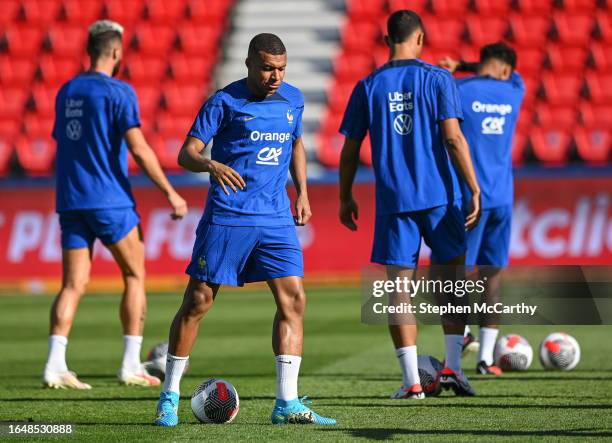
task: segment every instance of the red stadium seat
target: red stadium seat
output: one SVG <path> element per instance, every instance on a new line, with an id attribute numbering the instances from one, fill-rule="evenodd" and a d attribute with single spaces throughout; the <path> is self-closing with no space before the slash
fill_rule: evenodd
<path id="1" fill-rule="evenodd" d="M 337 168 L 339 165 L 341 151 L 345 137 L 338 132 L 342 117 L 340 114 L 334 114 L 328 112 L 324 119 L 324 125 L 317 134 L 317 159 L 324 165 L 331 168 Z"/>
<path id="2" fill-rule="evenodd" d="M 531 107 L 527 107 L 523 104 L 520 111 L 519 116 L 517 123 L 516 130 L 518 132 L 524 133 L 524 134 L 528 133 L 528 129 L 531 127 L 533 118 L 533 111 Z"/>
<path id="3" fill-rule="evenodd" d="M 48 25 L 57 19 L 59 14 L 60 2 L 56 0 L 21 0 L 21 7 L 20 14 L 21 18 L 27 22 L 28 26 L 38 26 L 43 27 L 44 25 Z"/>
<path id="4" fill-rule="evenodd" d="M 174 27 L 169 25 L 153 24 L 145 22 L 139 25 L 135 30 L 134 35 L 134 40 L 138 49 L 141 54 L 147 55 L 164 56 L 171 48 L 175 41 L 175 36 Z"/>
<path id="5" fill-rule="evenodd" d="M 429 0 L 388 0 L 388 11 L 392 13 L 398 10 L 405 9 L 409 9 L 414 11 L 421 15 L 425 13 L 428 7 Z"/>
<path id="6" fill-rule="evenodd" d="M 517 56 L 517 70 L 523 75 L 529 77 L 540 72 L 541 71 L 544 59 L 544 54 L 542 50 L 537 48 L 524 48 L 516 48 Z"/>
<path id="7" fill-rule="evenodd" d="M 568 130 L 560 129 L 548 129 L 537 127 L 532 127 L 530 134 L 531 142 L 535 156 L 540 161 L 546 164 L 553 165 L 561 165 L 567 163 L 571 139 L 570 134 Z"/>
<path id="8" fill-rule="evenodd" d="M 457 48 L 439 49 L 426 46 L 425 47 L 421 56 L 421 59 L 431 64 L 436 65 L 443 59 L 447 57 L 450 57 L 454 59 L 462 58 Z"/>
<path id="9" fill-rule="evenodd" d="M 365 21 L 370 20 L 374 20 L 383 15 L 384 13 L 385 0 L 347 0 L 346 3 L 347 15 L 350 20 Z"/>
<path id="10" fill-rule="evenodd" d="M 178 29 L 178 38 L 181 50 L 187 54 L 192 54 L 200 56 L 216 57 L 217 45 L 222 30 L 219 27 L 208 24 L 196 24 L 187 22 Z"/>
<path id="11" fill-rule="evenodd" d="M 156 125 L 159 133 L 165 136 L 172 136 L 184 138 L 189 131 L 193 123 L 196 114 L 194 112 L 192 116 L 178 116 L 168 112 L 162 112 L 157 115 Z"/>
<path id="12" fill-rule="evenodd" d="M 374 61 L 370 55 L 360 54 L 348 54 L 344 53 L 335 59 L 334 66 L 334 74 L 336 79 L 341 82 L 355 82 L 369 74 L 374 67 Z"/>
<path id="13" fill-rule="evenodd" d="M 601 40 L 609 44 L 612 43 L 612 18 L 610 13 L 601 11 L 596 14 L 595 29 L 595 35 Z"/>
<path id="14" fill-rule="evenodd" d="M 141 114 L 145 116 L 149 116 L 153 114 L 158 108 L 160 103 L 161 93 L 160 88 L 156 86 L 138 85 L 136 88 L 136 92 L 138 100 L 140 110 Z"/>
<path id="15" fill-rule="evenodd" d="M 173 79 L 182 82 L 191 83 L 191 84 L 200 82 L 207 85 L 210 80 L 212 69 L 214 65 L 214 61 L 212 58 L 205 55 L 201 56 L 192 55 L 188 56 L 180 52 L 176 52 L 172 54 L 169 63 L 169 72 Z"/>
<path id="16" fill-rule="evenodd" d="M 586 13 L 592 13 L 597 6 L 597 2 L 593 0 L 561 0 L 561 8 L 566 12 L 583 14 Z"/>
<path id="17" fill-rule="evenodd" d="M 4 29 L 16 20 L 20 9 L 20 4 L 19 0 L 5 0 L 2 4 L 2 14 L 0 14 L 0 29 Z"/>
<path id="18" fill-rule="evenodd" d="M 542 47 L 547 40 L 550 27 L 550 22 L 548 18 L 544 16 L 525 16 L 519 13 L 515 13 L 510 16 L 510 26 L 512 39 L 518 45 L 530 47 Z"/>
<path id="19" fill-rule="evenodd" d="M 530 108 L 533 104 L 536 98 L 539 88 L 539 81 L 534 77 L 524 77 L 525 89 L 525 95 L 523 101 L 523 108 Z"/>
<path id="20" fill-rule="evenodd" d="M 165 83 L 162 89 L 165 108 L 174 115 L 187 116 L 194 116 L 202 105 L 204 101 L 205 90 L 202 84 L 184 84 L 171 82 L 173 83 Z"/>
<path id="21" fill-rule="evenodd" d="M 167 69 L 167 59 L 164 57 L 149 56 L 145 57 L 136 53 L 135 54 L 129 55 L 126 64 L 126 74 L 132 83 L 135 84 L 147 83 L 160 81 L 165 76 Z"/>
<path id="22" fill-rule="evenodd" d="M 451 18 L 439 18 L 431 15 L 423 17 L 427 33 L 426 36 L 426 45 L 429 45 L 438 49 L 449 49 L 456 48 L 461 41 L 464 33 L 464 24 L 462 20 Z"/>
<path id="23" fill-rule="evenodd" d="M 0 118 L 14 118 L 22 114 L 26 104 L 27 96 L 27 92 L 22 89 L 14 89 L 2 88 L 0 91 Z"/>
<path id="24" fill-rule="evenodd" d="M 1 131 L 0 134 L 0 176 L 5 176 L 9 171 L 9 164 L 12 157 L 14 151 L 13 146 L 11 139 L 5 137 Z"/>
<path id="25" fill-rule="evenodd" d="M 57 55 L 63 57 L 71 57 L 69 56 L 79 57 L 86 52 L 87 30 L 87 26 L 77 25 L 71 26 L 55 26 L 48 34 L 47 39 L 47 43 L 52 51 Z"/>
<path id="26" fill-rule="evenodd" d="M 438 16 L 463 16 L 468 12 L 470 4 L 470 0 L 431 0 L 430 5 L 432 12 Z"/>
<path id="27" fill-rule="evenodd" d="M 583 46 L 587 44 L 591 38 L 594 26 L 593 16 L 582 13 L 583 14 L 565 13 L 555 13 L 553 20 L 553 28 L 558 39 L 563 45 L 578 46 Z"/>
<path id="28" fill-rule="evenodd" d="M 460 47 L 459 54 L 459 58 L 463 60 L 477 62 L 480 57 L 480 51 L 481 47 L 471 44 L 465 44 Z"/>
<path id="29" fill-rule="evenodd" d="M 328 109 L 334 114 L 343 114 L 346 107 L 351 94 L 354 88 L 355 88 L 356 82 L 347 82 L 341 83 L 335 82 L 328 92 Z"/>
<path id="30" fill-rule="evenodd" d="M 589 46 L 590 50 L 589 61 L 589 65 L 595 69 L 599 71 L 603 71 L 612 72 L 612 45 L 605 44 L 601 43 L 591 43 Z"/>
<path id="31" fill-rule="evenodd" d="M 38 53 L 42 47 L 43 33 L 39 28 L 30 26 L 26 24 L 15 25 L 15 24 L 6 28 L 5 36 L 9 52 L 14 56 L 23 57 L 32 56 Z"/>
<path id="32" fill-rule="evenodd" d="M 497 42 L 503 39 L 508 29 L 508 23 L 506 19 L 502 17 L 489 17 L 483 18 L 476 14 L 472 14 L 466 18 L 467 31 L 471 43 L 480 47 L 486 44 Z"/>
<path id="33" fill-rule="evenodd" d="M 382 41 L 382 37 L 380 27 L 371 22 L 361 22 L 347 21 L 342 32 L 342 46 L 345 51 L 352 52 L 371 53 L 372 49 L 377 43 Z"/>
<path id="34" fill-rule="evenodd" d="M 0 118 L 0 138 L 4 140 L 12 141 L 20 131 L 21 123 L 21 118 L 14 116 L 8 116 L 6 117 Z"/>
<path id="35" fill-rule="evenodd" d="M 514 0 L 515 7 L 521 14 L 526 15 L 532 15 L 547 16 L 551 13 L 553 6 L 553 1 L 543 0 Z"/>
<path id="36" fill-rule="evenodd" d="M 26 87 L 32 82 L 36 69 L 36 63 L 28 58 L 17 58 L 4 55 L 0 55 L 0 84 L 3 87 Z"/>
<path id="37" fill-rule="evenodd" d="M 106 0 L 104 6 L 104 13 L 105 17 L 118 22 L 125 26 L 130 26 L 141 19 L 143 8 L 143 0 Z"/>
<path id="38" fill-rule="evenodd" d="M 552 72 L 548 72 L 542 76 L 542 83 L 546 99 L 549 103 L 557 105 L 569 105 L 576 104 L 579 98 L 582 86 L 582 78 L 579 76 L 568 74 L 562 75 Z"/>
<path id="39" fill-rule="evenodd" d="M 508 15 L 510 11 L 510 2 L 506 1 L 494 0 L 474 0 L 474 6 L 475 10 L 479 16 L 484 17 L 504 17 Z"/>
<path id="40" fill-rule="evenodd" d="M 608 104 L 612 103 L 612 73 L 596 73 L 592 72 L 587 74 L 586 79 L 586 84 L 589 98 L 593 102 L 599 104 Z"/>
<path id="41" fill-rule="evenodd" d="M 563 73 L 580 72 L 585 68 L 587 61 L 587 50 L 583 47 L 577 47 L 567 46 L 564 44 L 559 44 L 555 45 L 549 45 L 547 49 L 547 65 L 556 73 Z"/>
<path id="42" fill-rule="evenodd" d="M 39 69 L 39 73 L 44 82 L 49 85 L 57 85 L 62 84 L 72 78 L 82 70 L 82 66 L 77 58 L 61 58 L 48 54 L 40 57 Z"/>
<path id="43" fill-rule="evenodd" d="M 228 13 L 234 2 L 234 0 L 209 0 L 205 1 L 199 0 L 189 0 L 187 9 L 189 18 L 195 22 L 224 28 L 228 18 Z"/>
<path id="44" fill-rule="evenodd" d="M 514 166 L 519 165 L 523 163 L 527 144 L 527 138 L 525 133 L 516 131 L 513 137 L 512 152 L 512 162 Z"/>
<path id="45" fill-rule="evenodd" d="M 163 23 L 172 24 L 184 18 L 186 14 L 186 5 L 184 0 L 175 0 L 171 1 L 165 0 L 147 0 L 145 7 L 145 17 L 150 21 L 156 23 Z"/>
<path id="46" fill-rule="evenodd" d="M 183 143 L 188 130 L 188 127 L 183 134 L 178 133 L 176 134 L 156 134 L 151 138 L 150 143 L 158 158 L 163 169 L 167 171 L 172 171 L 177 172 L 183 170 L 177 163 L 178 154 Z"/>
<path id="47" fill-rule="evenodd" d="M 103 6 L 99 1 L 66 0 L 63 0 L 61 5 L 60 16 L 65 20 L 71 23 L 78 24 L 86 26 L 96 20 L 102 18 Z"/>
<path id="48" fill-rule="evenodd" d="M 55 100 L 58 90 L 54 88 L 51 88 L 45 84 L 37 84 L 32 88 L 30 101 L 32 109 L 36 111 L 39 116 L 50 116 L 54 114 L 55 110 Z"/>
<path id="49" fill-rule="evenodd" d="M 575 108 L 572 106 L 567 106 L 563 107 L 559 106 L 552 107 L 545 103 L 540 103 L 536 106 L 535 113 L 535 117 L 538 124 L 543 127 L 550 128 L 571 128 L 576 124 L 577 118 L 577 114 Z"/>
<path id="50" fill-rule="evenodd" d="M 49 175 L 52 171 L 52 167 L 56 150 L 56 144 L 50 136 L 31 139 L 25 136 L 21 136 L 17 141 L 15 146 L 19 162 L 29 175 Z"/>
<path id="51" fill-rule="evenodd" d="M 30 113 L 25 116 L 24 121 L 24 131 L 29 138 L 42 138 L 51 137 L 54 125 L 55 118 L 53 116 L 49 116 L 45 117 Z"/>
<path id="52" fill-rule="evenodd" d="M 590 102 L 586 101 L 580 104 L 579 111 L 580 120 L 583 126 L 590 128 L 605 127 L 612 128 L 612 104 L 608 103 L 600 105 L 595 105 Z"/>
<path id="53" fill-rule="evenodd" d="M 597 129 L 589 129 L 580 127 L 575 130 L 574 135 L 577 150 L 580 157 L 587 162 L 594 164 L 609 164 L 612 160 L 612 135 L 610 132 L 610 127 Z"/>

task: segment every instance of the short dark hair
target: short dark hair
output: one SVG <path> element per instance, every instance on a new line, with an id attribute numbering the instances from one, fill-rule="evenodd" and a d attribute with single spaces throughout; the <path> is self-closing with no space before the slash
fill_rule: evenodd
<path id="1" fill-rule="evenodd" d="M 248 56 L 251 57 L 257 55 L 261 51 L 273 55 L 281 55 L 287 52 L 285 47 L 281 39 L 277 35 L 269 33 L 260 33 L 251 39 L 248 50 Z"/>
<path id="2" fill-rule="evenodd" d="M 93 60 L 96 60 L 106 53 L 111 51 L 113 43 L 117 41 L 121 42 L 122 38 L 121 33 L 113 30 L 108 31 L 102 32 L 95 35 L 89 35 L 87 43 L 87 52 Z"/>
<path id="3" fill-rule="evenodd" d="M 407 40 L 415 31 L 420 30 L 424 31 L 424 27 L 420 16 L 415 12 L 411 10 L 398 10 L 390 15 L 387 21 L 387 28 L 388 36 L 392 44 L 393 43 L 401 43 Z"/>
<path id="4" fill-rule="evenodd" d="M 516 68 L 517 59 L 517 55 L 514 49 L 502 42 L 496 42 L 498 43 L 489 44 L 481 48 L 480 55 L 480 64 L 483 64 L 489 60 L 494 59 L 499 60 L 511 66 L 513 70 Z"/>

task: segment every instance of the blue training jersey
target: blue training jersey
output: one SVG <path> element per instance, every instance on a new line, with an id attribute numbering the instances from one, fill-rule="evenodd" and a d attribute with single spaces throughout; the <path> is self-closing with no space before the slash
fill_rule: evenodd
<path id="1" fill-rule="evenodd" d="M 473 76 L 456 80 L 462 105 L 464 119 L 461 126 L 470 147 L 471 154 L 481 191 L 483 209 L 513 204 L 512 149 L 513 136 L 525 90 L 524 82 L 519 74 L 514 72 L 508 80 L 498 80 L 488 76 Z M 464 205 L 471 195 L 466 184 L 462 183 Z"/>
<path id="2" fill-rule="evenodd" d="M 458 183 L 445 148 L 439 122 L 453 118 L 462 119 L 461 107 L 455 83 L 449 72 L 419 60 L 408 60 L 390 61 L 356 84 L 348 104 L 340 130 L 348 138 L 361 141 L 369 130 L 372 150 L 372 159 L 376 180 L 376 210 L 378 215 L 417 211 L 448 204 L 460 196 Z"/>
<path id="3" fill-rule="evenodd" d="M 246 83 L 246 78 L 232 83 L 217 92 L 207 100 L 199 112 L 188 135 L 197 138 L 207 145 L 212 140 L 211 158 L 234 169 L 242 176 L 246 184 L 246 188 L 235 193 L 229 188 L 230 195 L 226 195 L 218 183 L 212 179 L 205 210 L 204 219 L 216 224 L 234 226 L 281 226 L 294 225 L 286 185 L 294 141 L 302 135 L 303 94 L 296 88 L 284 82 L 273 95 L 260 100 L 254 99 Z"/>
<path id="4" fill-rule="evenodd" d="M 86 72 L 77 76 L 63 85 L 57 95 L 55 108 L 56 114 L 53 135 L 57 143 L 56 164 L 56 212 L 76 210 L 105 209 L 131 207 L 135 206 L 127 173 L 127 149 L 124 139 L 125 132 L 132 127 L 140 126 L 137 98 L 133 88 L 126 83 L 97 72 Z"/>

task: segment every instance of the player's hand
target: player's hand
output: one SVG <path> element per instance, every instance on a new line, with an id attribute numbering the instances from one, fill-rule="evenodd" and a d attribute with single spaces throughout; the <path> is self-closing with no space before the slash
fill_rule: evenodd
<path id="1" fill-rule="evenodd" d="M 447 56 L 440 60 L 438 64 L 439 66 L 448 70 L 452 73 L 454 73 L 459 65 L 459 61 Z"/>
<path id="2" fill-rule="evenodd" d="M 302 226 L 308 223 L 312 215 L 309 202 L 308 197 L 304 195 L 299 195 L 295 203 L 296 214 L 295 221 L 298 226 Z"/>
<path id="3" fill-rule="evenodd" d="M 358 227 L 355 222 L 358 218 L 358 206 L 354 199 L 350 198 L 352 199 L 345 201 L 341 201 L 340 206 L 339 217 L 342 224 L 352 231 L 356 231 Z"/>
<path id="4" fill-rule="evenodd" d="M 168 199 L 173 211 L 170 215 L 173 220 L 182 219 L 186 215 L 188 211 L 188 207 L 186 202 L 177 192 L 173 192 L 169 194 Z"/>
<path id="5" fill-rule="evenodd" d="M 470 202 L 469 211 L 465 221 L 465 229 L 468 231 L 474 228 L 477 224 L 480 218 L 481 214 L 481 198 L 480 193 L 473 194 Z"/>
<path id="6" fill-rule="evenodd" d="M 221 186 L 226 195 L 230 195 L 228 187 L 237 193 L 239 188 L 241 190 L 245 189 L 246 184 L 244 180 L 238 172 L 228 166 L 213 160 L 210 160 L 209 165 L 209 171 L 211 175 Z"/>

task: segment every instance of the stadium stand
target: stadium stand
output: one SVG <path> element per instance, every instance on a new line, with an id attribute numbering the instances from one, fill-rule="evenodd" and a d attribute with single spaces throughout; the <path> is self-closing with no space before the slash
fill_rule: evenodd
<path id="1" fill-rule="evenodd" d="M 347 0 L 347 17 L 342 30 L 340 56 L 335 60 L 334 77 L 328 89 L 328 109 L 324 113 L 327 124 L 322 124 L 317 134 L 318 158 L 326 167 L 338 167 L 342 138 L 337 135 L 337 113 L 343 111 L 356 78 L 366 76 L 370 68 L 363 56 L 371 56 L 371 63 L 380 66 L 386 61 L 387 51 L 382 42 L 385 19 L 391 11 L 403 8 L 413 9 L 421 14 L 426 28 L 426 49 L 422 57 L 433 64 L 446 55 L 472 60 L 477 59 L 479 46 L 504 39 L 518 52 L 518 69 L 525 79 L 527 91 L 514 142 L 513 159 L 515 165 L 533 162 L 549 165 L 563 165 L 573 161 L 595 164 L 609 164 L 612 159 L 612 124 L 609 107 L 612 103 L 612 10 L 610 2 L 593 0 L 476 0 L 469 1 L 435 0 L 375 0 Z M 362 162 L 369 164 L 369 154 L 362 154 Z"/>
<path id="2" fill-rule="evenodd" d="M 0 176 L 11 174 L 12 158 L 18 162 L 14 169 L 36 176 L 52 174 L 55 145 L 51 137 L 55 96 L 60 85 L 89 65 L 85 50 L 87 26 L 94 21 L 103 17 L 115 20 L 125 25 L 124 45 L 128 46 L 121 76 L 136 88 L 145 131 L 151 138 L 152 145 L 159 142 L 161 146 L 153 146 L 160 154 L 165 168 L 176 171 L 176 152 L 193 119 L 205 96 L 210 92 L 213 66 L 217 63 L 219 41 L 228 26 L 230 12 L 236 0 L 187 1 L 183 0 L 3 0 L 0 18 Z M 134 162 L 130 159 L 130 170 L 137 170 Z"/>

